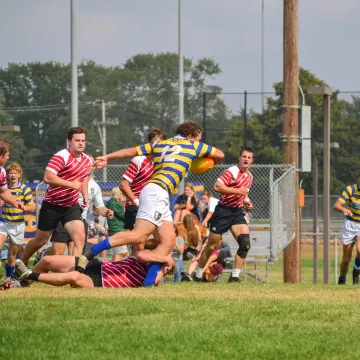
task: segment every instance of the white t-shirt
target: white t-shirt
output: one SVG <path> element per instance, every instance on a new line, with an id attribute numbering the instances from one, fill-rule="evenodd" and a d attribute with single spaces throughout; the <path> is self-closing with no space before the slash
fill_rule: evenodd
<path id="1" fill-rule="evenodd" d="M 102 195 L 100 187 L 93 179 L 94 178 L 90 178 L 88 185 L 88 206 L 84 208 L 83 207 L 82 218 L 86 220 L 89 208 L 89 207 L 93 207 L 97 208 L 105 206 L 102 197 Z M 79 203 L 81 206 L 83 203 L 83 197 L 81 193 L 80 192 Z"/>
<path id="2" fill-rule="evenodd" d="M 209 210 L 207 211 L 214 212 L 215 208 L 219 201 L 218 199 L 214 197 L 210 197 L 208 204 L 205 205 L 204 203 L 203 207 L 203 211 L 207 209 Z"/>

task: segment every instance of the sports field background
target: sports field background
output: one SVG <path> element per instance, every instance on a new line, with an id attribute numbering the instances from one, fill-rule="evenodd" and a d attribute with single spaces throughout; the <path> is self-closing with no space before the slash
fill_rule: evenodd
<path id="1" fill-rule="evenodd" d="M 322 285 L 260 284 L 229 284 L 225 283 L 209 284 L 182 283 L 178 284 L 166 284 L 157 288 L 121 289 L 89 289 L 53 288 L 39 284 L 31 288 L 12 289 L 1 293 L 1 315 L 0 360 L 20 359 L 24 360 L 137 359 L 355 359 L 358 351 L 358 328 L 360 288 L 349 286 Z"/>

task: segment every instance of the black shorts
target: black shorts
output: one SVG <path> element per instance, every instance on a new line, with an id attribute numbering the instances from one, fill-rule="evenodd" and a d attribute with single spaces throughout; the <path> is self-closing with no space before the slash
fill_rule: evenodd
<path id="1" fill-rule="evenodd" d="M 70 236 L 65 229 L 64 226 L 60 220 L 55 230 L 53 231 L 51 239 L 51 242 L 58 243 L 62 243 L 66 244 L 72 241 L 73 241 Z M 83 220 L 84 224 L 85 234 L 85 243 L 86 245 L 87 241 L 88 235 L 87 237 L 88 229 L 88 224 L 86 220 Z"/>
<path id="2" fill-rule="evenodd" d="M 50 242 L 67 244 L 67 243 L 72 241 L 72 240 L 70 236 L 65 229 L 64 226 L 60 220 L 57 225 L 56 230 L 55 228 L 52 234 L 51 240 L 52 241 Z"/>
<path id="3" fill-rule="evenodd" d="M 219 203 L 216 207 L 214 212 L 211 218 L 211 224 L 210 231 L 215 234 L 223 234 L 227 232 L 233 225 L 240 225 L 242 224 L 247 225 L 247 222 L 245 218 L 245 213 L 243 208 L 234 208 L 226 207 L 220 204 Z"/>
<path id="4" fill-rule="evenodd" d="M 38 229 L 44 231 L 48 231 L 52 230 L 56 228 L 59 221 L 61 221 L 63 225 L 70 221 L 77 220 L 82 220 L 82 210 L 79 204 L 75 204 L 74 206 L 69 208 L 51 204 L 47 202 L 43 201 L 39 214 Z"/>
<path id="5" fill-rule="evenodd" d="M 127 205 L 125 210 L 124 227 L 125 229 L 129 230 L 133 230 L 135 225 L 138 208 L 137 206 Z"/>
<path id="6" fill-rule="evenodd" d="M 84 274 L 90 277 L 93 282 L 95 288 L 96 287 L 103 287 L 102 282 L 102 278 L 101 263 L 99 259 L 95 258 L 91 259 L 93 260 L 90 260 L 85 269 Z M 77 267 L 79 258 L 77 256 L 75 259 L 75 268 Z"/>

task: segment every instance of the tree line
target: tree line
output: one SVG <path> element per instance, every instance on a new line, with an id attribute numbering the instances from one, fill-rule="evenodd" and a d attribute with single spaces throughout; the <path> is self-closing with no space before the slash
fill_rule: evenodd
<path id="1" fill-rule="evenodd" d="M 99 127 L 101 120 L 101 99 L 112 106 L 106 106 L 107 151 L 111 152 L 126 147 L 131 147 L 145 142 L 148 129 L 153 125 L 160 127 L 169 137 L 173 134 L 178 123 L 178 55 L 174 53 L 137 54 L 119 66 L 104 66 L 91 61 L 83 61 L 78 68 L 79 112 L 79 124 L 88 129 L 88 152 L 96 156 L 101 150 Z M 57 62 L 33 63 L 10 63 L 4 68 L 0 68 L 0 124 L 20 124 L 21 133 L 5 135 L 11 144 L 11 160 L 18 161 L 24 168 L 26 180 L 41 179 L 46 164 L 52 154 L 65 146 L 65 134 L 71 123 L 71 65 Z M 184 58 L 185 83 L 184 88 L 185 119 L 192 119 L 206 126 L 206 142 L 222 149 L 226 156 L 225 163 L 236 163 L 239 150 L 243 143 L 244 108 L 233 110 L 228 107 L 221 95 L 222 89 L 215 81 L 221 73 L 220 65 L 210 58 L 203 58 L 196 61 Z M 357 156 L 360 145 L 358 141 L 359 135 L 360 97 L 354 96 L 348 101 L 340 98 L 337 92 L 332 96 L 331 113 L 331 140 L 340 143 L 340 149 L 332 150 L 331 163 L 331 193 L 340 193 L 346 184 L 358 182 L 360 169 Z M 278 164 L 282 162 L 282 81 L 274 84 L 274 95 L 267 98 L 264 113 L 250 107 L 247 113 L 247 144 L 255 149 L 255 164 Z M 323 132 L 323 113 L 321 97 L 305 95 L 306 105 L 312 106 L 312 140 L 322 144 Z M 302 88 L 317 85 L 328 85 L 308 70 L 301 69 L 299 75 Z M 312 173 L 305 173 L 301 175 L 306 193 L 312 194 Z M 321 184 L 322 153 L 319 157 L 320 175 L 319 183 Z M 204 91 L 207 94 L 204 120 Z"/>

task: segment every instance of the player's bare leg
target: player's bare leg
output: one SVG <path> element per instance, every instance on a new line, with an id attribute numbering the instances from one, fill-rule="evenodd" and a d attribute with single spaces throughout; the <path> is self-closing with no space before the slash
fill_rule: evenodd
<path id="1" fill-rule="evenodd" d="M 248 252 L 250 248 L 250 238 L 249 234 L 250 234 L 248 225 L 244 224 L 233 225 L 230 229 L 232 234 L 234 238 L 239 244 L 239 248 L 235 256 L 235 260 L 232 273 L 229 279 L 229 282 L 238 282 L 239 280 L 240 271 L 244 264 Z"/>
<path id="2" fill-rule="evenodd" d="M 70 285 L 76 288 L 94 288 L 93 282 L 89 276 L 80 273 L 76 271 L 65 273 L 41 273 L 39 276 L 37 281 L 50 285 L 57 286 L 61 286 Z"/>
<path id="3" fill-rule="evenodd" d="M 74 248 L 72 254 L 72 255 L 76 256 L 80 256 L 82 254 L 85 243 L 85 232 L 84 225 L 83 221 L 79 220 L 72 220 L 72 221 L 65 223 L 64 226 L 65 230 L 67 231 L 74 243 Z"/>
<path id="4" fill-rule="evenodd" d="M 222 239 L 222 235 L 221 234 L 217 234 L 210 232 L 209 237 L 206 244 L 203 249 L 200 256 L 197 270 L 196 271 L 196 275 L 195 280 L 199 280 L 202 278 L 203 274 L 203 269 L 207 262 L 213 250 L 217 249 L 221 246 L 220 245 Z"/>
<path id="5" fill-rule="evenodd" d="M 82 271 L 84 270 L 89 260 L 96 256 L 100 252 L 111 248 L 117 246 L 132 244 L 137 245 L 144 244 L 149 235 L 153 233 L 156 229 L 156 225 L 146 220 L 137 218 L 135 225 L 134 230 L 130 231 L 119 232 L 107 238 L 102 242 L 93 246 L 84 252 L 84 255 L 80 256 L 77 270 Z"/>
<path id="6" fill-rule="evenodd" d="M 40 260 L 38 264 L 31 271 L 26 268 L 23 263 L 17 263 L 17 269 L 23 281 L 25 279 L 36 281 L 55 286 L 59 286 L 70 285 L 79 288 L 94 288 L 93 282 L 89 276 L 80 273 L 74 270 L 75 266 L 75 256 L 54 256 L 46 256 Z"/>
<path id="7" fill-rule="evenodd" d="M 45 245 L 51 235 L 53 231 L 53 229 L 48 231 L 43 231 L 39 229 L 37 229 L 35 238 L 28 242 L 28 243 L 25 248 L 21 257 L 22 261 L 26 264 L 27 264 L 31 256 L 39 249 Z"/>
<path id="8" fill-rule="evenodd" d="M 52 256 L 45 256 L 34 266 L 33 271 L 41 273 L 45 273 L 50 271 L 53 272 L 63 272 L 61 273 L 69 272 L 75 270 L 75 257 L 73 256 L 54 255 Z"/>
<path id="9" fill-rule="evenodd" d="M 54 243 L 53 241 L 52 245 L 51 249 L 52 249 L 50 254 L 48 255 L 63 255 L 65 251 L 66 247 L 66 244 L 64 243 Z"/>

